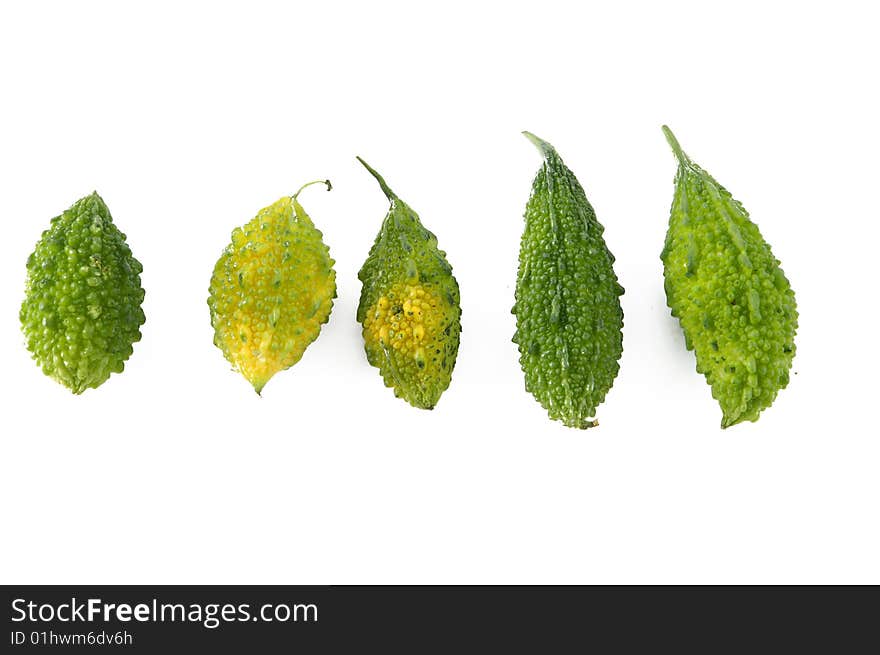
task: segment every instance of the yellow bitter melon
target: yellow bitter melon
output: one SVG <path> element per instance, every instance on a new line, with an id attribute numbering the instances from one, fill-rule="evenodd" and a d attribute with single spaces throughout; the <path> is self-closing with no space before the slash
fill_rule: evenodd
<path id="1" fill-rule="evenodd" d="M 379 174 L 362 160 L 358 159 L 377 181 L 391 204 L 379 233 L 359 274 L 363 286 L 356 318 L 362 324 L 366 355 L 370 364 L 378 368 L 386 385 L 393 388 L 395 394 L 417 408 L 432 409 L 450 383 L 459 345 L 461 311 L 459 289 L 444 252 L 438 249 L 436 237 L 423 226 L 416 212 L 394 194 Z"/>
<path id="2" fill-rule="evenodd" d="M 526 388 L 541 403 L 552 419 L 561 421 L 567 426 L 583 429 L 595 426 L 597 422 L 591 418 L 611 387 L 618 372 L 622 348 L 623 314 L 619 298 L 624 293 L 613 270 L 614 259 L 603 239 L 603 230 L 580 184 L 551 145 L 525 131 L 525 136 L 537 146 L 545 160 L 533 183 L 532 192 L 525 210 L 525 229 L 522 236 L 514 308 L 517 327 L 513 341 L 518 344 Z"/>
<path id="3" fill-rule="evenodd" d="M 795 348 L 794 340 L 798 317 L 794 293 L 776 258 L 742 205 L 723 187 L 686 155 L 668 127 L 663 126 L 664 133 L 678 161 L 674 196 L 665 244 L 661 254 L 668 305 L 683 329 L 687 348 L 695 351 L 697 371 L 704 374 L 723 412 L 722 429 L 744 421 L 756 421 L 761 411 L 772 404 L 779 390 L 787 386 Z"/>
<path id="4" fill-rule="evenodd" d="M 259 395 L 273 374 L 297 364 L 308 345 L 318 337 L 322 325 L 328 321 L 336 293 L 334 262 L 320 232 L 297 200 L 300 191 L 311 184 L 324 183 L 330 191 L 330 181 L 317 181 L 305 185 L 291 197 L 284 197 L 260 211 L 254 219 L 232 232 L 232 240 L 216 263 L 211 280 L 208 301 L 216 345 L 233 365 L 251 384 Z"/>

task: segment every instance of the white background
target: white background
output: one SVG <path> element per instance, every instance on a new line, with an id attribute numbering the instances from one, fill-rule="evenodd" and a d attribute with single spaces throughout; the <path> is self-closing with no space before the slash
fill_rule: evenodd
<path id="1" fill-rule="evenodd" d="M 5 3 L 0 11 L 0 335 L 2 430 L 0 461 L 0 581 L 7 583 L 878 583 L 880 452 L 876 429 L 878 170 L 877 22 L 866 3 L 659 3 L 569 4 L 546 1 L 527 3 L 181 3 Z M 719 430 L 721 414 L 664 302 L 660 259 L 676 164 L 659 129 L 670 124 L 688 153 L 746 204 L 797 291 L 801 324 L 791 384 L 757 423 Z M 579 177 L 603 224 L 625 292 L 625 349 L 620 374 L 599 414 L 600 428 L 580 433 L 552 422 L 522 386 L 511 313 L 523 208 L 540 161 L 523 128 L 552 142 Z M 52 217 L 97 188 L 144 268 L 146 326 L 124 373 L 78 398 L 41 374 L 24 347 L 18 320 L 27 256 Z M 332 194 L 314 186 L 300 197 L 337 259 L 339 296 L 329 324 L 296 367 L 275 376 L 259 399 L 213 345 L 206 298 L 211 269 L 234 228 L 307 180 L 332 178 Z M 452 385 L 433 412 L 417 411 L 395 398 L 365 361 L 355 311 L 360 286 L 356 277 L 388 206 L 378 187 L 354 159 L 357 153 L 374 165 L 438 236 L 461 286 L 464 330 Z"/>

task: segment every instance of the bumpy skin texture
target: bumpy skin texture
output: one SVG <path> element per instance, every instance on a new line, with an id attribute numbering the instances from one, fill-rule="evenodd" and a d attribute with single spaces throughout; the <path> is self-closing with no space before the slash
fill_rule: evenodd
<path id="1" fill-rule="evenodd" d="M 545 160 L 535 179 L 525 213 L 525 229 L 522 237 L 514 306 L 517 328 L 513 341 L 518 344 L 526 388 L 541 403 L 552 419 L 562 421 L 566 426 L 583 429 L 593 427 L 596 408 L 604 399 L 618 372 L 622 348 L 623 315 L 619 299 L 623 292 L 613 269 L 614 258 L 603 241 L 603 230 L 581 186 L 551 145 L 526 132 L 526 136 L 540 149 Z"/>
<path id="2" fill-rule="evenodd" d="M 731 194 L 684 154 L 671 132 L 664 125 L 664 131 L 679 161 L 668 231 L 662 254 L 667 300 L 673 316 L 678 318 L 684 332 L 687 348 L 695 351 L 698 372 L 704 374 L 723 413 L 722 428 L 744 421 L 756 421 L 761 411 L 771 405 L 780 389 L 787 385 L 795 349 L 794 340 L 798 317 L 794 294 L 779 262 L 742 205 Z"/>
<path id="3" fill-rule="evenodd" d="M 360 160 L 376 178 L 391 204 L 375 242 L 358 276 L 363 284 L 357 315 L 358 321 L 362 323 L 366 354 L 370 364 L 379 369 L 386 386 L 394 388 L 394 394 L 418 408 L 432 409 L 449 386 L 458 351 L 460 334 L 460 298 L 458 286 L 444 252 L 438 249 L 436 237 L 422 225 L 417 214 L 388 188 L 381 176 Z"/>
<path id="4" fill-rule="evenodd" d="M 261 211 L 246 225 L 233 231 L 232 240 L 216 263 L 210 285 L 208 304 L 215 333 L 214 342 L 234 368 L 248 380 L 258 394 L 275 373 L 290 367 L 300 360 L 306 348 L 318 337 L 322 325 L 328 321 L 336 294 L 334 263 L 320 233 L 295 197 L 284 197 Z"/>
<path id="5" fill-rule="evenodd" d="M 141 338 L 140 327 L 146 321 L 141 307 L 145 294 L 140 282 L 141 265 L 132 255 L 125 236 L 114 225 L 108 208 L 96 192 L 78 201 L 62 214 L 52 219 L 50 228 L 44 232 L 27 262 L 26 296 L 20 310 L 20 321 L 32 356 L 45 373 L 78 394 L 89 388 L 97 388 L 113 373 L 122 373 L 125 362 L 133 352 L 132 344 Z"/>

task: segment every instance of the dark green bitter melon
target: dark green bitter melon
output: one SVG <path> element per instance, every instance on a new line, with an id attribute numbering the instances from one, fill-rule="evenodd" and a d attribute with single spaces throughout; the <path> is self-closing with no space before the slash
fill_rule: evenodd
<path id="1" fill-rule="evenodd" d="M 623 314 L 619 298 L 624 292 L 613 269 L 614 258 L 603 239 L 603 230 L 580 184 L 551 145 L 529 133 L 523 132 L 544 156 L 544 163 L 535 178 L 525 212 L 525 229 L 522 236 L 514 308 L 517 327 L 513 340 L 519 347 L 521 366 L 525 374 L 525 385 L 553 419 L 562 421 L 566 426 L 584 429 L 598 424 L 593 418 L 618 373 L 622 347 Z"/>

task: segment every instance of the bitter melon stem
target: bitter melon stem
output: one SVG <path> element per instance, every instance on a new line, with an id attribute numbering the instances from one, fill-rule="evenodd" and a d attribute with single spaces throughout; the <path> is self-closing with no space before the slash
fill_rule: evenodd
<path id="1" fill-rule="evenodd" d="M 682 166 L 686 166 L 690 164 L 690 160 L 681 147 L 677 139 L 668 126 L 663 125 L 662 130 L 674 154 Z"/>
<path id="2" fill-rule="evenodd" d="M 392 202 L 398 199 L 396 195 L 388 186 L 383 177 L 360 157 L 356 156 L 357 160 L 364 166 L 377 181 L 386 197 Z"/>
<path id="3" fill-rule="evenodd" d="M 551 154 L 555 154 L 555 150 L 552 145 L 536 136 L 532 133 L 527 131 L 523 131 L 522 134 L 535 145 L 544 157 L 546 160 Z"/>
<path id="4" fill-rule="evenodd" d="M 325 184 L 328 191 L 332 190 L 332 185 L 329 179 L 327 180 L 317 180 L 309 182 L 303 185 L 292 195 L 292 199 L 296 200 L 298 196 L 305 188 L 315 184 Z"/>

